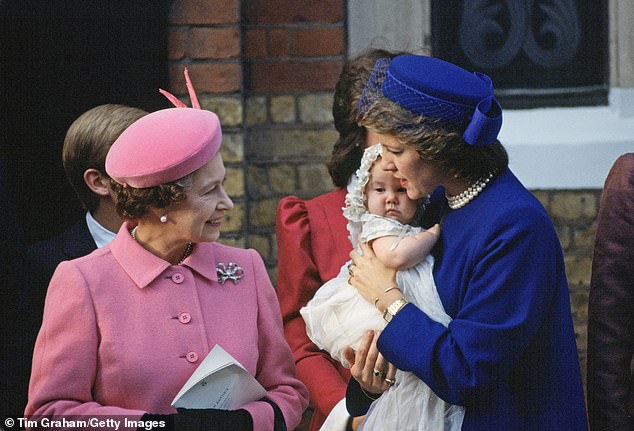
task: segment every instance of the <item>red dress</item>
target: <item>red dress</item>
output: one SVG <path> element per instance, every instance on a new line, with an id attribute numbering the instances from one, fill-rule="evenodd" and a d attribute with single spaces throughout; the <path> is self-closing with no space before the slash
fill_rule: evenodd
<path id="1" fill-rule="evenodd" d="M 312 343 L 306 333 L 305 324 L 298 310 L 309 301 L 322 284 L 337 275 L 342 265 L 348 260 L 352 246 L 348 238 L 347 222 L 342 213 L 346 192 L 346 188 L 339 188 L 310 200 L 305 201 L 293 196 L 283 198 L 278 206 L 276 228 L 278 247 L 278 279 L 277 290 L 284 326 L 284 333 L 293 353 L 298 377 L 308 387 L 312 404 L 315 410 L 310 425 L 310 431 L 318 430 L 325 419 L 335 405 L 345 397 L 347 383 L 350 377 L 349 371 Z"/>

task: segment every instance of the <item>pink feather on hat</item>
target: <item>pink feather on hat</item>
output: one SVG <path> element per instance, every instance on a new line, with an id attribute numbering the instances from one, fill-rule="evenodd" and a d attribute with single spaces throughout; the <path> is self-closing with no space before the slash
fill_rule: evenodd
<path id="1" fill-rule="evenodd" d="M 197 170 L 214 157 L 220 148 L 222 135 L 220 122 L 216 114 L 207 110 L 202 110 L 186 69 L 185 78 L 193 108 L 189 108 L 169 92 L 160 89 L 161 94 L 165 95 L 176 107 L 157 111 L 142 117 L 126 129 L 113 144 L 106 158 L 106 171 L 117 182 L 137 188 L 151 187 L 175 181 Z"/>
<path id="2" fill-rule="evenodd" d="M 201 109 L 200 104 L 190 79 L 189 74 L 187 67 L 185 67 L 184 72 L 187 90 L 191 100 L 193 109 Z M 187 106 L 175 96 L 169 92 L 165 90 L 159 88 L 159 92 L 167 98 L 176 107 L 182 108 L 186 108 Z"/>

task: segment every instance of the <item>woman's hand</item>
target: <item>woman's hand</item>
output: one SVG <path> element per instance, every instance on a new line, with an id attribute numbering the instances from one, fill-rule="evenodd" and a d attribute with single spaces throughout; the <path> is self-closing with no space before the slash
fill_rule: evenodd
<path id="1" fill-rule="evenodd" d="M 350 276 L 348 282 L 369 302 L 379 309 L 379 311 L 384 312 L 386 308 L 396 300 L 402 297 L 402 293 L 398 288 L 394 289 L 389 289 L 396 286 L 396 270 L 385 266 L 376 256 L 371 247 L 366 243 L 359 242 L 359 245 L 363 254 L 361 255 L 357 250 L 353 250 L 350 254 L 352 261 L 349 271 Z"/>
<path id="2" fill-rule="evenodd" d="M 357 416 L 359 417 L 354 417 L 352 418 L 351 427 L 352 431 L 356 431 L 359 427 L 363 420 L 364 420 L 365 416 Z"/>
<path id="3" fill-rule="evenodd" d="M 367 331 L 361 341 L 356 352 L 348 345 L 344 350 L 344 356 L 350 365 L 350 370 L 352 375 L 369 397 L 377 398 L 395 382 L 396 367 L 385 360 L 378 350 L 376 343 L 380 335 L 380 331 Z"/>

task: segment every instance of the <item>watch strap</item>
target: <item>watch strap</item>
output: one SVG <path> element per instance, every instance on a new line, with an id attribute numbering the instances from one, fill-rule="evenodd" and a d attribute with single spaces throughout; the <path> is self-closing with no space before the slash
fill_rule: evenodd
<path id="1" fill-rule="evenodd" d="M 385 320 L 389 323 L 392 319 L 403 307 L 409 303 L 405 297 L 401 297 L 388 306 L 385 311 L 383 315 L 384 320 Z"/>

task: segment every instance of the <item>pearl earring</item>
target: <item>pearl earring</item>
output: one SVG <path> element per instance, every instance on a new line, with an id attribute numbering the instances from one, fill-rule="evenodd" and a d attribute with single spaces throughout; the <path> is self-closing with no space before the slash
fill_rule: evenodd
<path id="1" fill-rule="evenodd" d="M 160 222 L 162 223 L 166 223 L 168 219 L 166 214 L 165 216 L 165 214 L 160 217 Z"/>

